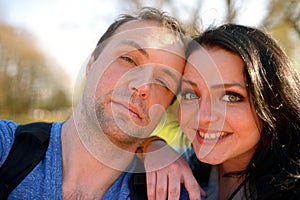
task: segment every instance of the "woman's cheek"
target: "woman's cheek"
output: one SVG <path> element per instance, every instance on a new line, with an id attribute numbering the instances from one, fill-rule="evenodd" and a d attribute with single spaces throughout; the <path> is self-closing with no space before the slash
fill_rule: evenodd
<path id="1" fill-rule="evenodd" d="M 198 128 L 198 110 L 196 105 L 190 104 L 184 104 L 186 105 L 181 105 L 179 106 L 178 115 L 178 119 L 180 124 L 183 131 L 186 135 L 189 140 L 191 141 L 194 139 L 196 132 L 196 131 Z"/>

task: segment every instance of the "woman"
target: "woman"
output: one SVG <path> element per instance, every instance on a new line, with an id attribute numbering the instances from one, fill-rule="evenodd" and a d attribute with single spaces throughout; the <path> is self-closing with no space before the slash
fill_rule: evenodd
<path id="1" fill-rule="evenodd" d="M 206 189 L 207 199 L 299 199 L 300 195 L 300 82 L 298 74 L 291 64 L 287 56 L 270 36 L 254 28 L 239 25 L 227 24 L 206 31 L 191 42 L 187 51 L 188 62 L 186 66 L 183 79 L 179 115 L 180 123 L 185 134 L 192 143 L 197 157 L 201 162 L 213 165 Z"/>

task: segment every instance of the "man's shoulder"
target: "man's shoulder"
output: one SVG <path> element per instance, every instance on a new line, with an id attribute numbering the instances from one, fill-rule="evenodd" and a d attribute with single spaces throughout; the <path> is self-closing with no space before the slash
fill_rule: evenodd
<path id="1" fill-rule="evenodd" d="M 23 180 L 11 193 L 10 196 L 11 199 L 17 199 L 21 197 L 21 195 L 25 199 L 34 199 L 38 196 L 41 199 L 60 199 L 61 195 L 61 187 L 62 167 L 61 152 L 60 133 L 63 122 L 53 122 L 51 127 L 49 144 L 44 158 L 38 163 L 35 167 Z"/>
<path id="2" fill-rule="evenodd" d="M 6 158 L 9 152 L 14 140 L 14 133 L 19 124 L 9 120 L 0 120 L 0 166 L 2 165 Z"/>
<path id="3" fill-rule="evenodd" d="M 5 133 L 12 133 L 13 136 L 13 134 L 15 130 L 15 129 L 20 125 L 15 122 L 10 120 L 0 120 L 0 132 L 4 134 Z"/>

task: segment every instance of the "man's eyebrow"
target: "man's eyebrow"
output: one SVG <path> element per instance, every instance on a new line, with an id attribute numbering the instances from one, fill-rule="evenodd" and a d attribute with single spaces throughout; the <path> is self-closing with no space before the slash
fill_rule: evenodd
<path id="1" fill-rule="evenodd" d="M 137 43 L 135 41 L 129 40 L 130 41 L 125 41 L 121 42 L 122 45 L 126 45 L 134 47 L 136 49 L 142 54 L 147 57 L 149 57 L 149 55 L 145 49 L 143 48 Z"/>
<path id="2" fill-rule="evenodd" d="M 175 76 L 179 74 L 179 72 L 174 72 L 170 70 L 163 68 L 162 71 L 166 74 L 170 76 L 175 82 L 176 82 L 180 81 L 176 78 L 180 76 Z"/>
<path id="3" fill-rule="evenodd" d="M 192 81 L 188 80 L 184 78 L 182 78 L 182 82 L 186 82 L 184 83 L 191 85 L 193 87 L 197 87 L 197 84 Z"/>

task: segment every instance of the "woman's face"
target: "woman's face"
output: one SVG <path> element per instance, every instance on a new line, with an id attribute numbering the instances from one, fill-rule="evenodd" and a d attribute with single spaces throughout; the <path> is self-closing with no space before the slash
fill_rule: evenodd
<path id="1" fill-rule="evenodd" d="M 183 78 L 181 104 L 179 112 L 179 117 L 182 128 L 190 141 L 192 141 L 198 159 L 204 162 L 212 164 L 221 164 L 230 161 L 234 161 L 235 168 L 247 165 L 254 152 L 257 143 L 260 137 L 261 127 L 260 121 L 254 110 L 250 105 L 250 98 L 247 93 L 244 72 L 244 62 L 238 55 L 217 47 L 208 49 L 197 49 L 190 55 L 185 69 Z"/>

